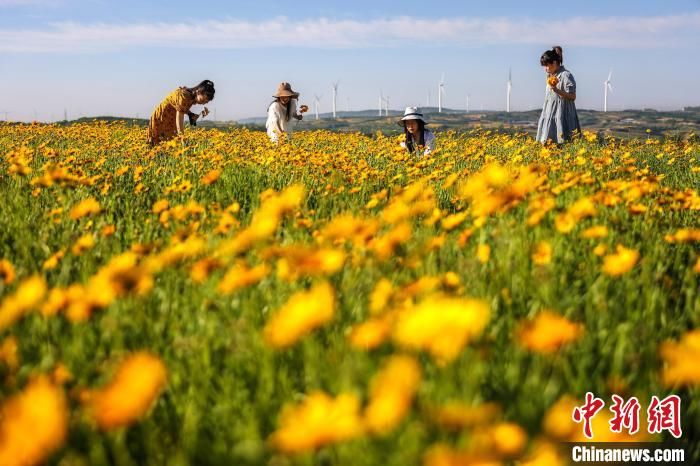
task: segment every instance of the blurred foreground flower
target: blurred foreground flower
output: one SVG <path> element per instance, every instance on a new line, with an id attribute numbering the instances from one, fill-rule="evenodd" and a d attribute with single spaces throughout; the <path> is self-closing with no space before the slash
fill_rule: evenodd
<path id="1" fill-rule="evenodd" d="M 490 315 L 490 309 L 484 301 L 474 299 L 450 298 L 438 296 L 426 299 L 419 304 L 402 312 L 399 317 L 393 333 L 393 341 L 404 348 L 420 349 L 428 351 L 441 363 L 448 362 L 456 358 L 469 341 L 480 335 L 488 322 Z"/>
<path id="2" fill-rule="evenodd" d="M 542 353 L 551 353 L 556 351 L 562 346 L 577 340 L 582 336 L 584 330 L 582 324 L 573 323 L 564 317 L 556 314 L 550 311 L 542 311 L 533 321 L 521 323 L 517 335 L 520 344 L 524 347 L 532 351 Z"/>
<path id="3" fill-rule="evenodd" d="M 619 276 L 631 270 L 637 262 L 639 258 L 639 252 L 626 248 L 622 245 L 618 245 L 615 253 L 604 257 L 603 272 L 610 276 Z"/>
<path id="4" fill-rule="evenodd" d="M 326 282 L 321 282 L 308 291 L 299 292 L 292 296 L 287 302 L 268 322 L 263 331 L 265 341 L 270 345 L 277 348 L 284 348 L 292 345 L 309 332 L 331 320 L 334 314 L 335 300 L 333 290 L 330 284 Z"/>
<path id="5" fill-rule="evenodd" d="M 98 425 L 103 429 L 108 430 L 128 425 L 144 416 L 165 386 L 167 374 L 166 367 L 158 357 L 146 352 L 139 352 L 126 358 L 120 365 L 111 381 L 103 388 L 91 393 L 88 400 L 92 414 Z"/>
<path id="6" fill-rule="evenodd" d="M 412 357 L 401 355 L 391 357 L 371 382 L 369 403 L 364 414 L 366 427 L 371 431 L 378 433 L 383 433 L 391 430 L 407 415 L 421 379 L 421 371 L 418 362 Z"/>
<path id="7" fill-rule="evenodd" d="M 7 297 L 0 303 L 0 330 L 9 326 L 19 319 L 25 314 L 40 305 L 47 291 L 47 285 L 43 278 L 38 276 L 33 276 L 20 284 L 14 294 Z"/>
<path id="8" fill-rule="evenodd" d="M 68 414 L 67 403 L 62 389 L 52 384 L 47 378 L 42 376 L 28 384 L 24 391 L 8 399 L 3 403 L 0 428 L 0 465 L 27 466 L 42 464 L 52 452 L 58 449 L 64 442 L 67 436 Z"/>
<path id="9" fill-rule="evenodd" d="M 280 428 L 271 435 L 270 440 L 273 447 L 286 453 L 298 453 L 318 448 L 327 445 L 351 439 L 362 434 L 362 421 L 359 414 L 360 404 L 359 400 L 355 395 L 343 394 L 334 399 L 322 392 L 313 392 L 302 403 L 297 406 L 288 405 L 284 407 L 280 416 Z"/>
<path id="10" fill-rule="evenodd" d="M 700 328 L 686 333 L 682 336 L 679 342 L 669 341 L 663 343 L 660 347 L 660 354 L 666 365 L 662 371 L 662 380 L 665 385 L 670 387 L 684 385 L 700 385 L 700 366 L 697 361 L 700 360 Z"/>

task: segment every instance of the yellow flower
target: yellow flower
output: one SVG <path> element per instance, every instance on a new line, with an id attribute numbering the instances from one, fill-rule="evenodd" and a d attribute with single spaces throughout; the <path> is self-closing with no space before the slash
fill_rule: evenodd
<path id="1" fill-rule="evenodd" d="M 222 263 L 217 259 L 205 258 L 198 261 L 194 264 L 190 270 L 190 278 L 196 283 L 203 283 L 210 276 L 211 272 L 221 267 Z"/>
<path id="2" fill-rule="evenodd" d="M 596 246 L 593 250 L 594 255 L 598 256 L 599 257 L 604 255 L 607 251 L 607 245 L 601 243 Z"/>
<path id="3" fill-rule="evenodd" d="M 491 250 L 490 246 L 486 244 L 479 244 L 477 248 L 477 252 L 476 253 L 478 261 L 483 264 L 487 263 L 489 261 Z"/>
<path id="4" fill-rule="evenodd" d="M 244 264 L 238 264 L 230 268 L 222 278 L 218 285 L 217 289 L 220 293 L 229 294 L 234 292 L 242 288 L 256 284 L 265 278 L 270 273 L 270 268 L 265 264 L 261 264 L 251 268 L 248 267 Z"/>
<path id="5" fill-rule="evenodd" d="M 169 201 L 166 199 L 163 199 L 156 201 L 152 208 L 152 212 L 155 214 L 160 214 L 165 211 L 169 208 Z"/>
<path id="6" fill-rule="evenodd" d="M 399 317 L 393 332 L 393 340 L 400 346 L 408 348 L 425 350 L 429 352 L 441 363 L 452 361 L 470 340 L 480 335 L 488 322 L 490 315 L 490 310 L 487 304 L 483 301 L 472 299 L 450 298 L 438 296 L 426 299 L 416 306 L 403 311 Z"/>
<path id="7" fill-rule="evenodd" d="M 463 450 L 457 450 L 445 444 L 440 443 L 432 446 L 424 453 L 423 462 L 423 466 L 502 466 L 503 464 L 495 455 L 493 452 L 485 453 L 475 453 Z"/>
<path id="8" fill-rule="evenodd" d="M 266 342 L 276 348 L 284 348 L 292 345 L 305 335 L 315 329 L 330 321 L 334 314 L 335 300 L 333 290 L 330 284 L 326 282 L 321 282 L 308 291 L 299 292 L 292 296 L 272 317 L 265 326 L 263 333 Z"/>
<path id="9" fill-rule="evenodd" d="M 399 245 L 408 241 L 411 236 L 411 226 L 407 223 L 400 223 L 383 235 L 375 239 L 372 243 L 372 248 L 379 259 L 386 260 L 392 256 Z"/>
<path id="10" fill-rule="evenodd" d="M 84 252 L 94 247 L 95 241 L 94 236 L 89 233 L 82 236 L 76 241 L 71 250 L 74 255 L 80 255 Z"/>
<path id="11" fill-rule="evenodd" d="M 560 452 L 556 444 L 544 441 L 536 441 L 530 453 L 526 456 L 517 464 L 520 466 L 567 466 L 569 463 L 564 454 Z"/>
<path id="12" fill-rule="evenodd" d="M 557 76 L 551 75 L 547 78 L 547 82 L 549 86 L 553 87 L 557 85 L 559 81 Z"/>
<path id="13" fill-rule="evenodd" d="M 65 256 L 65 252 L 62 250 L 60 250 L 50 256 L 42 265 L 43 270 L 51 270 L 57 267 L 60 260 Z"/>
<path id="14" fill-rule="evenodd" d="M 40 305 L 47 291 L 47 285 L 43 278 L 34 275 L 20 284 L 14 294 L 7 297 L 0 303 L 0 330 L 5 329 L 19 319 L 26 313 Z"/>
<path id="15" fill-rule="evenodd" d="M 430 410 L 430 416 L 431 420 L 441 427 L 450 430 L 460 430 L 464 428 L 487 424 L 490 424 L 500 416 L 501 410 L 500 406 L 494 403 L 487 403 L 474 405 L 465 403 L 458 401 L 451 401 L 439 407 Z"/>
<path id="16" fill-rule="evenodd" d="M 274 448 L 286 453 L 297 453 L 314 450 L 323 446 L 337 443 L 351 439 L 361 435 L 363 431 L 361 418 L 359 414 L 360 403 L 356 396 L 349 394 L 341 394 L 335 399 L 322 392 L 313 392 L 307 396 L 305 400 L 297 406 L 288 405 L 284 407 L 280 416 L 279 428 L 270 436 L 270 442 Z"/>
<path id="17" fill-rule="evenodd" d="M 370 350 L 375 348 L 382 344 L 390 336 L 392 327 L 392 320 L 388 317 L 370 319 L 353 327 L 349 337 L 351 345 L 355 348 L 363 350 Z"/>
<path id="18" fill-rule="evenodd" d="M 0 464 L 4 465 L 29 466 L 43 464 L 51 454 L 62 446 L 67 436 L 68 418 L 68 411 L 66 399 L 62 389 L 54 385 L 45 377 L 41 377 L 29 383 L 24 391 L 6 400 L 2 406 L 0 430 Z"/>
<path id="19" fill-rule="evenodd" d="M 558 400 L 551 406 L 550 406 L 543 419 L 543 429 L 546 434 L 554 439 L 561 441 L 565 441 L 570 440 L 581 427 L 581 426 L 573 421 L 572 416 L 573 410 L 578 404 L 577 400 L 571 396 L 565 395 Z"/>
<path id="20" fill-rule="evenodd" d="M 581 219 L 593 216 L 596 214 L 596 210 L 594 202 L 588 197 L 583 197 L 570 206 L 567 210 L 568 214 L 570 215 L 577 221 L 581 220 Z"/>
<path id="21" fill-rule="evenodd" d="M 446 217 L 441 220 L 441 224 L 442 228 L 448 231 L 452 230 L 458 226 L 466 220 L 468 215 L 467 212 L 463 212 L 459 213 L 453 214 Z"/>
<path id="22" fill-rule="evenodd" d="M 540 265 L 545 265 L 551 263 L 552 253 L 552 248 L 549 242 L 545 241 L 542 241 L 537 243 L 535 250 L 532 254 L 532 259 L 535 264 Z"/>
<path id="23" fill-rule="evenodd" d="M 527 442 L 527 435 L 522 427 L 514 423 L 504 422 L 496 425 L 489 429 L 492 443 L 499 455 L 511 458 L 519 455 L 523 450 Z"/>
<path id="24" fill-rule="evenodd" d="M 550 311 L 542 311 L 533 321 L 527 322 L 522 322 L 517 333 L 519 343 L 524 347 L 532 351 L 543 353 L 551 353 L 556 351 L 563 345 L 570 343 L 579 339 L 583 333 L 583 329 L 582 325 L 573 323 L 567 319 Z"/>
<path id="25" fill-rule="evenodd" d="M 461 279 L 460 279 L 459 275 L 451 271 L 447 271 L 443 277 L 443 282 L 444 286 L 450 289 L 454 289 L 458 287 L 461 283 Z"/>
<path id="26" fill-rule="evenodd" d="M 670 387 L 686 385 L 691 385 L 695 386 L 700 385 L 700 366 L 696 363 L 700 357 L 700 329 L 696 329 L 688 332 L 682 336 L 679 342 L 668 341 L 663 343 L 660 347 L 660 354 L 665 363 L 665 366 L 662 371 L 662 380 L 665 385 Z"/>
<path id="27" fill-rule="evenodd" d="M 219 169 L 214 169 L 210 171 L 207 174 L 202 177 L 201 182 L 206 185 L 210 185 L 216 182 L 219 178 L 221 174 L 221 170 Z"/>
<path id="28" fill-rule="evenodd" d="M 96 422 L 102 429 L 109 430 L 129 425 L 145 415 L 159 395 L 165 385 L 167 374 L 166 367 L 158 357 L 146 352 L 140 352 L 129 356 L 121 363 L 111 381 L 103 388 L 92 393 L 88 400 L 91 412 Z"/>
<path id="29" fill-rule="evenodd" d="M 604 261 L 602 269 L 605 274 L 615 277 L 623 274 L 631 270 L 637 262 L 639 258 L 639 252 L 634 250 L 628 249 L 621 245 L 618 245 L 615 254 L 608 255 L 604 257 Z"/>
<path id="30" fill-rule="evenodd" d="M 384 365 L 381 371 L 371 381 L 369 403 L 364 412 L 365 427 L 370 431 L 377 433 L 385 433 L 395 428 L 402 419 L 407 415 L 420 382 L 421 376 L 420 366 L 414 358 L 403 355 L 397 355 L 390 358 Z"/>
<path id="31" fill-rule="evenodd" d="M 555 226 L 558 232 L 566 234 L 570 232 L 575 227 L 576 223 L 576 218 L 568 212 L 558 214 L 555 218 Z"/>
<path id="32" fill-rule="evenodd" d="M 101 209 L 99 202 L 94 198 L 90 197 L 82 201 L 72 208 L 70 212 L 70 219 L 76 220 L 86 216 L 100 213 Z"/>
<path id="33" fill-rule="evenodd" d="M 369 309 L 371 314 L 376 315 L 382 312 L 388 304 L 393 292 L 392 282 L 385 278 L 383 278 L 378 281 L 370 295 Z"/>
<path id="34" fill-rule="evenodd" d="M 4 339 L 0 345 L 0 362 L 4 364 L 11 372 L 17 369 L 19 365 L 18 346 L 16 337 L 12 336 L 8 336 L 8 337 Z"/>
<path id="35" fill-rule="evenodd" d="M 342 250 L 330 248 L 313 249 L 308 247 L 298 246 L 292 246 L 281 249 L 282 258 L 278 262 L 277 267 L 278 277 L 285 280 L 295 280 L 302 276 L 330 275 L 340 270 L 343 266 L 345 262 L 345 254 Z"/>
<path id="36" fill-rule="evenodd" d="M 609 232 L 607 227 L 603 225 L 599 225 L 588 228 L 581 233 L 581 238 L 588 239 L 603 238 L 608 236 Z"/>
<path id="37" fill-rule="evenodd" d="M 13 266 L 7 259 L 2 259 L 0 262 L 0 281 L 6 285 L 7 285 L 13 282 L 15 278 L 15 271 Z"/>

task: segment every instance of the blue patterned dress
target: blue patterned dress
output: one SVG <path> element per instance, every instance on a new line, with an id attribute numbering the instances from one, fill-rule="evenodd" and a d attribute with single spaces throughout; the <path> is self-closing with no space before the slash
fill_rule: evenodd
<path id="1" fill-rule="evenodd" d="M 536 140 L 544 145 L 549 139 L 559 144 L 571 140 L 574 131 L 580 133 L 581 129 L 574 101 L 562 97 L 557 94 L 547 85 L 545 93 L 545 99 L 541 116 L 539 120 Z M 576 93 L 576 83 L 572 74 L 561 65 L 559 69 L 554 75 L 559 81 L 556 87 L 568 93 Z"/>

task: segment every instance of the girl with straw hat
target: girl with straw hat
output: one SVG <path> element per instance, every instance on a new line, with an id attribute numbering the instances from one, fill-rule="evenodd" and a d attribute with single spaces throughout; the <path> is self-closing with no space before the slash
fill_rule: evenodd
<path id="1" fill-rule="evenodd" d="M 293 128 L 290 122 L 291 118 L 298 120 L 302 120 L 304 112 L 308 110 L 308 106 L 302 105 L 298 114 L 296 105 L 299 93 L 293 91 L 290 84 L 286 82 L 279 83 L 277 91 L 273 96 L 275 99 L 268 108 L 268 115 L 266 125 L 267 133 L 270 139 L 274 143 L 278 143 L 281 135 L 284 133 L 287 140 L 291 140 Z"/>
<path id="2" fill-rule="evenodd" d="M 425 128 L 426 123 L 423 119 L 423 115 L 417 107 L 406 107 L 404 115 L 397 123 L 404 128 L 405 141 L 401 143 L 402 147 L 406 148 L 409 152 L 418 156 L 427 155 L 434 150 L 435 144 L 435 136 L 431 131 Z"/>

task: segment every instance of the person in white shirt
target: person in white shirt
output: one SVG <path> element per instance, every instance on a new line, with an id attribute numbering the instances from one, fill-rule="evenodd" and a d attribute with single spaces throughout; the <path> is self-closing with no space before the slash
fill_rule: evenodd
<path id="1" fill-rule="evenodd" d="M 434 133 L 425 128 L 426 123 L 423 119 L 423 115 L 417 107 L 406 107 L 404 115 L 397 123 L 404 128 L 405 140 L 400 145 L 405 148 L 409 151 L 408 152 L 418 156 L 431 154 L 435 147 L 435 138 Z"/>
<path id="2" fill-rule="evenodd" d="M 304 112 L 308 110 L 308 106 L 302 105 L 299 112 L 297 112 L 297 101 L 300 94 L 293 91 L 290 84 L 286 82 L 282 82 L 278 87 L 277 91 L 273 96 L 275 99 L 268 108 L 266 126 L 268 136 L 273 143 L 278 143 L 281 137 L 285 137 L 287 141 L 291 140 L 293 130 L 293 126 L 290 120 L 293 118 L 297 120 L 302 120 Z"/>

